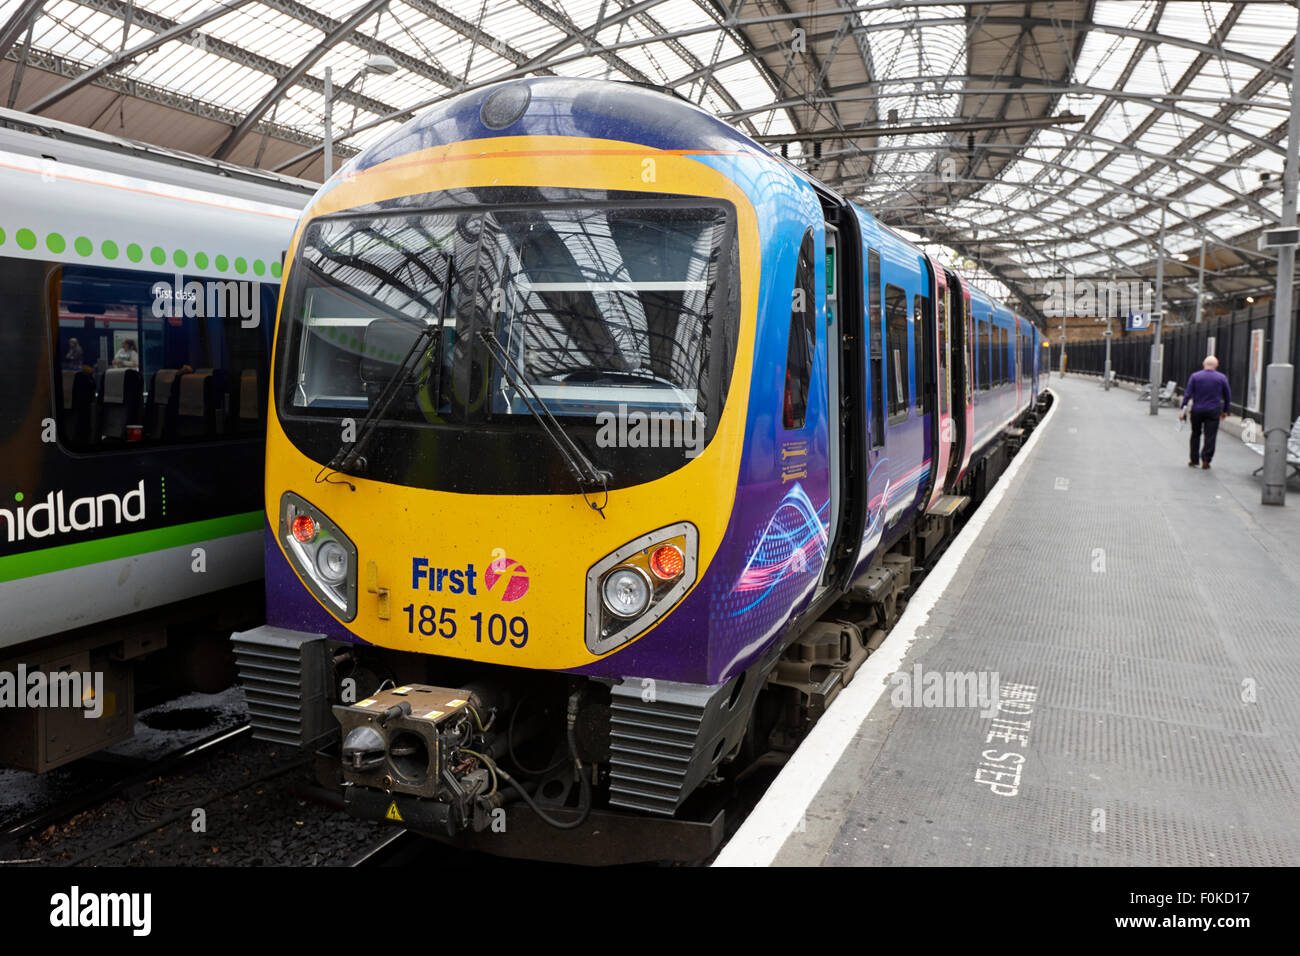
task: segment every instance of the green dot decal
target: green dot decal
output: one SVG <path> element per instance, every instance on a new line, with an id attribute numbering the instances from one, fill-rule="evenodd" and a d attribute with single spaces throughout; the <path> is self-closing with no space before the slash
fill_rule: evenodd
<path id="1" fill-rule="evenodd" d="M 234 264 L 236 272 L 243 275 L 247 270 L 248 267 L 247 262 L 243 257 L 237 257 Z"/>
<path id="2" fill-rule="evenodd" d="M 58 254 L 63 252 L 66 247 L 66 241 L 59 233 L 49 233 L 46 238 L 46 244 L 49 251 Z"/>
<path id="3" fill-rule="evenodd" d="M 5 233 L 3 229 L 0 229 L 0 245 L 3 245 L 5 238 Z"/>
<path id="4" fill-rule="evenodd" d="M 253 270 L 256 275 L 261 276 L 265 273 L 265 265 L 263 261 L 257 258 L 253 263 Z"/>
<path id="5" fill-rule="evenodd" d="M 84 257 L 92 256 L 94 248 L 93 243 L 88 237 L 82 236 L 76 238 L 74 242 L 74 246 L 78 254 Z"/>
<path id="6" fill-rule="evenodd" d="M 111 260 L 115 260 L 120 252 L 116 243 L 110 240 L 106 240 L 101 245 L 101 252 L 104 258 Z"/>
<path id="7" fill-rule="evenodd" d="M 220 271 L 226 271 L 228 268 L 228 258 L 224 255 L 218 255 L 215 260 L 216 267 Z"/>
<path id="8" fill-rule="evenodd" d="M 138 263 L 143 259 L 143 250 L 137 243 L 132 243 L 127 246 L 127 256 L 130 261 Z"/>
<path id="9" fill-rule="evenodd" d="M 175 250 L 173 254 L 173 262 L 178 267 L 185 267 L 188 262 L 188 255 L 182 250 Z"/>
<path id="10" fill-rule="evenodd" d="M 273 262 L 270 267 L 271 274 L 276 278 L 280 278 L 282 273 L 282 268 L 281 264 L 277 262 Z M 0 230 L 0 243 L 3 243 L 3 232 Z"/>
<path id="11" fill-rule="evenodd" d="M 36 238 L 33 231 L 26 228 L 21 228 L 16 235 L 16 240 L 21 249 L 30 251 L 36 246 Z"/>
<path id="12" fill-rule="evenodd" d="M 195 253 L 194 259 L 196 267 L 202 269 L 207 269 L 209 261 L 207 254 L 202 252 Z"/>
<path id="13" fill-rule="evenodd" d="M 17 492 L 15 495 L 15 502 L 22 502 L 24 499 L 24 494 L 21 492 Z"/>
<path id="14" fill-rule="evenodd" d="M 161 246 L 153 246 L 150 252 L 150 257 L 153 263 L 160 266 L 166 262 L 166 252 Z"/>

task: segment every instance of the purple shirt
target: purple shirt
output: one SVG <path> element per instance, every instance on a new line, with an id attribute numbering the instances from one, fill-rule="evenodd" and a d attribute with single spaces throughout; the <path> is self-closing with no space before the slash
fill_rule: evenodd
<path id="1" fill-rule="evenodd" d="M 1209 412 L 1213 411 L 1226 412 L 1230 404 L 1230 386 L 1227 377 L 1217 370 L 1203 369 L 1191 374 L 1184 393 L 1182 405 L 1184 408 L 1191 401 L 1192 411 Z"/>

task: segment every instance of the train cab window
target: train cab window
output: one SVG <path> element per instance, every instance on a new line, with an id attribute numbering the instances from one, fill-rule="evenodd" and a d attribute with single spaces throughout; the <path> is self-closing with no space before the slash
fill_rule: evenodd
<path id="1" fill-rule="evenodd" d="M 978 320 L 978 352 L 977 359 L 979 367 L 977 390 L 984 391 L 990 388 L 991 380 L 990 376 L 991 348 L 989 324 L 986 320 Z"/>
<path id="2" fill-rule="evenodd" d="M 917 294 L 914 298 L 914 315 L 913 332 L 915 344 L 916 366 L 916 401 L 918 414 L 924 415 L 930 411 L 929 398 L 933 390 L 933 372 L 930 359 L 926 350 L 929 303 L 928 297 Z"/>
<path id="3" fill-rule="evenodd" d="M 156 445 L 257 435 L 264 432 L 269 330 L 274 321 L 277 287 L 263 283 L 63 264 L 49 273 L 55 398 L 60 443 L 76 451 L 104 450 L 138 443 Z"/>
<path id="4" fill-rule="evenodd" d="M 881 277 L 879 252 L 874 249 L 868 249 L 868 303 L 869 351 L 871 386 L 873 391 L 871 403 L 872 413 L 872 446 L 884 445 L 884 415 L 883 410 L 885 390 L 884 385 Z"/>
<path id="5" fill-rule="evenodd" d="M 786 430 L 800 429 L 805 425 L 811 376 L 816 348 L 816 309 L 814 275 L 814 249 L 812 235 L 810 231 L 805 234 L 797 262 L 788 342 L 783 407 L 783 425 Z"/>
<path id="6" fill-rule="evenodd" d="M 908 414 L 910 381 L 910 352 L 908 338 L 909 315 L 906 293 L 900 288 L 891 284 L 885 284 L 885 314 L 889 383 L 888 404 L 890 424 L 906 419 Z"/>

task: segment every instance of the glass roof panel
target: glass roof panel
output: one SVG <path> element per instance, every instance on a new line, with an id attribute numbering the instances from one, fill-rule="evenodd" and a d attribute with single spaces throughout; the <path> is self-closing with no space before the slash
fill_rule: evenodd
<path id="1" fill-rule="evenodd" d="M 846 17 L 825 14 L 831 0 L 809 6 L 824 15 L 800 20 L 775 19 L 802 7 L 761 0 L 724 4 L 703 0 L 395 0 L 319 56 L 326 29 L 349 18 L 362 0 L 255 0 L 205 24 L 191 40 L 170 42 L 118 68 L 118 74 L 172 97 L 199 115 L 240 116 L 255 108 L 285 73 L 305 62 L 302 78 L 263 116 L 311 143 L 322 134 L 324 68 L 331 67 L 335 87 L 334 120 L 346 151 L 374 141 L 395 125 L 391 120 L 348 139 L 347 130 L 432 101 L 459 88 L 517 74 L 519 63 L 550 53 L 552 61 L 532 66 L 565 76 L 650 79 L 753 132 L 783 134 L 896 119 L 899 124 L 984 121 L 974 132 L 931 132 L 822 143 L 822 161 L 812 169 L 886 217 L 945 230 L 945 248 L 968 244 L 1036 276 L 1045 260 L 1082 270 L 1148 257 L 1161 203 L 1170 204 L 1169 241 L 1196 244 L 1200 236 L 1182 217 L 1199 217 L 1219 235 L 1247 233 L 1278 210 L 1282 154 L 1277 146 L 1290 98 L 1284 47 L 1293 40 L 1294 7 L 1276 3 L 1186 3 L 1125 0 L 1030 5 L 1029 16 L 1059 18 L 1063 26 L 1025 33 L 968 19 L 973 7 L 957 4 L 901 6 L 876 1 Z M 122 4 L 103 0 L 48 0 L 31 31 L 35 50 L 63 58 L 69 76 L 207 11 L 215 0 L 129 0 L 133 19 L 123 36 Z M 824 87 L 813 69 L 780 46 L 796 22 L 806 28 L 822 61 Z M 1087 117 L 1087 124 L 1014 126 L 1011 119 L 1038 121 L 1067 110 Z M 400 67 L 391 77 L 361 72 L 368 56 L 391 55 Z M 792 161 L 812 163 L 810 140 L 787 146 Z M 948 156 L 958 160 L 959 179 L 940 182 L 940 162 Z M 1012 240 L 996 249 L 971 237 L 974 229 Z M 22 0 L 0 0 L 0 21 L 9 21 Z M 1040 94 L 1007 95 L 1013 84 L 1021 90 L 1040 83 Z M 1079 31 L 1063 50 L 1064 24 Z M 968 60 L 983 74 L 968 81 Z M 1221 27 L 1222 48 L 1210 50 Z"/>

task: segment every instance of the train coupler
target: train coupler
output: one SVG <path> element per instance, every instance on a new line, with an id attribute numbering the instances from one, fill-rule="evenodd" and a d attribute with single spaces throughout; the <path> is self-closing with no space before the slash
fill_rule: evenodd
<path id="1" fill-rule="evenodd" d="M 382 796 L 403 795 L 431 804 L 420 813 L 442 829 L 455 830 L 474 823 L 476 802 L 497 792 L 495 757 L 499 746 L 491 730 L 495 715 L 473 691 L 413 684 L 384 690 L 354 704 L 333 706 L 333 712 L 342 729 L 341 769 L 350 804 L 357 803 L 356 790 L 369 790 Z M 402 817 L 395 801 L 385 815 L 390 819 Z"/>

